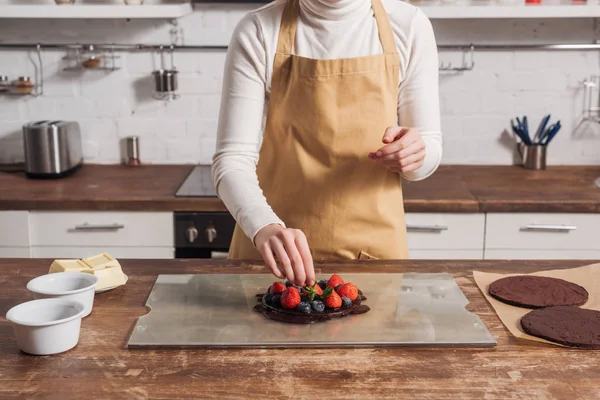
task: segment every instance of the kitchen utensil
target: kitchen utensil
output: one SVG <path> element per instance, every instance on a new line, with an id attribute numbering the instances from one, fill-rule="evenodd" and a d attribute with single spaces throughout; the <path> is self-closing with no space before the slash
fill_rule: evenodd
<path id="1" fill-rule="evenodd" d="M 10 309 L 6 315 L 6 319 L 12 323 L 16 335 L 18 347 L 24 352 L 36 355 L 49 355 L 64 352 L 76 346 L 79 339 L 81 320 L 85 312 L 82 304 L 73 300 L 62 298 L 45 298 L 22 303 Z"/>
<path id="2" fill-rule="evenodd" d="M 127 152 L 127 165 L 132 166 L 137 166 L 141 164 L 139 156 L 139 136 L 131 136 L 126 138 Z"/>
<path id="3" fill-rule="evenodd" d="M 47 298 L 63 298 L 80 302 L 84 307 L 84 317 L 88 316 L 92 311 L 96 284 L 98 284 L 99 278 L 93 274 L 74 272 L 60 272 L 40 276 L 29 281 L 26 288 L 33 293 L 36 299 Z"/>
<path id="4" fill-rule="evenodd" d="M 31 123 L 24 126 L 23 131 L 25 158 L 25 170 L 28 177 L 37 178 L 56 178 L 64 176 L 80 167 L 83 161 L 80 129 L 77 122 L 55 120 L 50 122 L 45 120 Z"/>
<path id="5" fill-rule="evenodd" d="M 529 145 L 531 144 L 531 143 L 528 137 L 526 136 L 521 128 L 520 121 L 518 121 L 519 125 L 515 125 L 513 121 L 511 119 L 511 126 L 514 133 L 521 141 Z"/>
<path id="6" fill-rule="evenodd" d="M 252 309 L 257 302 L 256 294 L 265 292 L 274 280 L 270 274 L 255 274 L 159 275 L 146 304 L 151 311 L 138 319 L 128 342 L 128 347 L 178 346 L 225 347 L 307 347 L 443 346 L 447 345 L 468 346 L 494 346 L 496 342 L 477 315 L 466 310 L 467 299 L 449 273 L 431 274 L 411 273 L 403 274 L 343 274 L 343 280 L 354 282 L 368 299 L 362 303 L 371 307 L 369 312 L 309 325 L 288 324 L 270 320 Z"/>
<path id="7" fill-rule="evenodd" d="M 542 136 L 540 143 L 545 146 L 549 145 L 548 144 L 556 134 L 557 134 L 561 127 L 560 121 L 557 122 L 557 123 L 550 126 L 545 132 Z"/>
<path id="8" fill-rule="evenodd" d="M 9 90 L 10 85 L 8 76 L 0 76 L 0 93 L 3 92 L 5 92 Z"/>
<path id="9" fill-rule="evenodd" d="M 157 99 L 170 101 L 178 98 L 177 92 L 178 86 L 178 71 L 174 65 L 173 52 L 174 47 L 170 45 L 170 53 L 171 69 L 166 69 L 164 59 L 164 50 L 162 45 L 160 48 L 161 68 L 153 72 L 155 83 L 155 98 Z"/>
<path id="10" fill-rule="evenodd" d="M 519 143 L 517 146 L 518 150 L 521 157 L 523 166 L 527 169 L 538 170 L 542 170 L 546 169 L 546 146 L 542 145 L 527 145 L 523 143 Z"/>
<path id="11" fill-rule="evenodd" d="M 550 114 L 548 115 L 542 119 L 534 137 L 534 143 L 539 144 L 541 143 L 541 137 L 544 133 L 546 129 L 546 127 L 551 116 Z"/>

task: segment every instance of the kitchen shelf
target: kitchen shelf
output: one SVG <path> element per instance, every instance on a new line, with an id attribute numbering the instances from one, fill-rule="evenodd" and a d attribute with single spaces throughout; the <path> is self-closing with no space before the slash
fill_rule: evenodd
<path id="1" fill-rule="evenodd" d="M 193 10 L 191 3 L 169 3 L 165 4 L 124 5 L 58 5 L 54 4 L 42 5 L 28 4 L 30 5 L 0 5 L 0 18 L 50 19 L 154 19 L 170 19 L 179 18 L 191 13 Z"/>
<path id="2" fill-rule="evenodd" d="M 481 5 L 471 6 L 466 5 L 464 6 L 422 6 L 420 7 L 430 19 L 497 19 L 518 18 L 522 19 L 551 18 L 600 18 L 600 5 L 557 5 L 553 6 L 535 5 L 525 5 L 507 6 L 499 5 L 479 6 Z"/>

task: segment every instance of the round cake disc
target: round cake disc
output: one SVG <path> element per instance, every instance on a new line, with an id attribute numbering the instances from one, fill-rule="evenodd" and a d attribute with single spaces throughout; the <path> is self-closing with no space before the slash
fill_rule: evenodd
<path id="1" fill-rule="evenodd" d="M 572 306 L 559 306 L 546 308 L 535 310 L 530 312 L 521 319 L 521 325 L 524 331 L 528 334 L 567 346 L 585 349 L 600 349 L 600 311 L 584 309 Z"/>
<path id="2" fill-rule="evenodd" d="M 520 307 L 537 309 L 539 308 L 558 306 L 572 306 L 584 304 L 588 298 L 588 292 L 582 287 L 576 284 L 561 279 L 526 275 L 502 278 L 492 283 L 489 288 L 489 294 L 496 299 L 508 304 Z"/>

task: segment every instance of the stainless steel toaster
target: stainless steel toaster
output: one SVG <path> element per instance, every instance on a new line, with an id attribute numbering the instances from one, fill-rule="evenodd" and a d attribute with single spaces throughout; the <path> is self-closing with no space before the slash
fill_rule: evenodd
<path id="1" fill-rule="evenodd" d="M 78 122 L 54 120 L 45 120 L 26 124 L 23 129 L 25 160 L 25 171 L 28 177 L 37 178 L 57 178 L 62 177 L 77 169 L 83 161 L 81 135 Z"/>

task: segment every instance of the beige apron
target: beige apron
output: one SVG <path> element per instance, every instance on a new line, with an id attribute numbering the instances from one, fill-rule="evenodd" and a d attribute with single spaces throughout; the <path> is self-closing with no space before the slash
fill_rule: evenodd
<path id="1" fill-rule="evenodd" d="M 314 259 L 403 259 L 408 257 L 402 190 L 400 175 L 368 159 L 368 153 L 383 147 L 382 138 L 387 127 L 396 125 L 400 63 L 387 13 L 379 0 L 371 0 L 384 54 L 355 58 L 323 60 L 305 58 L 292 54 L 299 11 L 299 0 L 288 0 L 283 14 L 274 62 L 270 101 L 265 130 L 257 167 L 258 181 L 268 202 L 287 227 L 299 229 L 305 233 Z M 228 257 L 234 259 L 262 259 L 261 255 L 237 225 Z"/>

